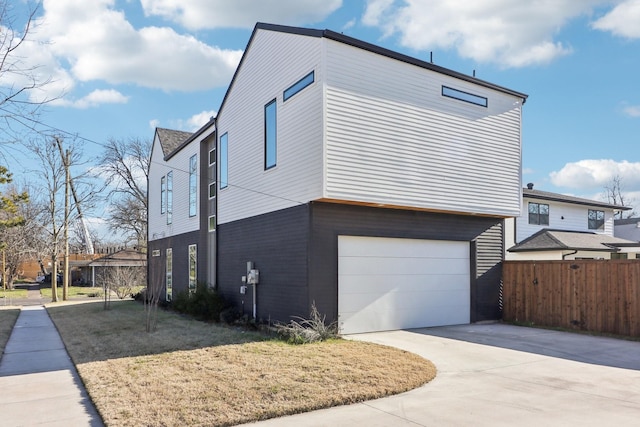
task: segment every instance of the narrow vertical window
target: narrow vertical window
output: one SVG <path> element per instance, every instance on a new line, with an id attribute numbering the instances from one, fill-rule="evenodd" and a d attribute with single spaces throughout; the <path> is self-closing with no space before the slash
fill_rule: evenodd
<path id="1" fill-rule="evenodd" d="M 216 153 L 215 148 L 214 148 L 209 151 L 209 166 L 211 166 L 215 164 L 216 162 Z"/>
<path id="2" fill-rule="evenodd" d="M 167 185 L 167 204 L 166 208 L 167 212 L 167 224 L 172 224 L 172 218 L 173 196 L 173 178 L 172 180 L 173 175 L 172 171 L 167 173 L 166 187 Z"/>
<path id="3" fill-rule="evenodd" d="M 276 98 L 265 106 L 264 125 L 264 159 L 265 163 L 264 166 L 265 170 L 272 168 L 276 165 L 277 139 L 277 134 L 276 127 L 277 129 L 276 112 Z"/>
<path id="4" fill-rule="evenodd" d="M 166 277 L 165 281 L 166 289 L 166 301 L 172 301 L 172 248 L 166 248 Z"/>
<path id="5" fill-rule="evenodd" d="M 197 155 L 193 155 L 190 159 L 189 164 L 189 216 L 192 217 L 196 215 L 197 207 Z"/>
<path id="6" fill-rule="evenodd" d="M 161 214 L 164 214 L 166 211 L 166 180 L 165 176 L 161 176 Z"/>
<path id="7" fill-rule="evenodd" d="M 194 245 L 189 245 L 188 249 L 189 259 L 189 275 L 188 288 L 190 293 L 195 292 L 197 283 L 197 247 L 194 243 Z"/>
<path id="8" fill-rule="evenodd" d="M 213 216 L 209 216 L 208 220 L 208 231 L 215 231 L 216 227 L 216 219 L 215 215 L 211 215 Z"/>
<path id="9" fill-rule="evenodd" d="M 220 137 L 220 189 L 228 187 L 228 133 L 226 133 Z"/>

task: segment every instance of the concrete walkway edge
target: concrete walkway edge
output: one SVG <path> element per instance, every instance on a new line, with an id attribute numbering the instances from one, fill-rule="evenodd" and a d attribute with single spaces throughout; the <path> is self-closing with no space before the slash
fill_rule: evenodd
<path id="1" fill-rule="evenodd" d="M 44 307 L 40 306 L 23 306 L 0 360 L 0 388 L 2 395 L 0 402 L 0 414 L 2 414 L 2 425 L 13 426 L 85 426 L 100 427 L 104 425 L 88 395 L 57 330 Z"/>

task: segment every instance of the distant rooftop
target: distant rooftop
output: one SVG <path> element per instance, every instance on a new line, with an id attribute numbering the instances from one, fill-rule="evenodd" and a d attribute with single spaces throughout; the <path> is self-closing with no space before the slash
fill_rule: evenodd
<path id="1" fill-rule="evenodd" d="M 619 247 L 640 247 L 640 243 L 603 234 L 589 232 L 545 229 L 543 229 L 508 250 L 510 252 L 540 251 L 565 250 L 597 251 L 608 252 L 617 252 Z"/>
<path id="2" fill-rule="evenodd" d="M 589 199 L 582 198 L 556 193 L 537 190 L 530 188 L 523 188 L 523 196 L 525 197 L 543 200 L 553 201 L 576 204 L 590 206 L 605 208 L 622 211 L 631 210 L 631 207 L 612 204 L 601 201 L 597 201 Z"/>

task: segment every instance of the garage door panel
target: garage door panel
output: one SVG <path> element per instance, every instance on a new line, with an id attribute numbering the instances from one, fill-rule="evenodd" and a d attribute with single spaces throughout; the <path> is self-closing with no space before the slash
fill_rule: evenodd
<path id="1" fill-rule="evenodd" d="M 351 333 L 469 323 L 470 314 L 470 267 L 468 242 L 458 242 L 406 239 L 339 236 L 338 287 L 338 302 L 339 322 L 342 333 Z"/>
<path id="2" fill-rule="evenodd" d="M 377 257 L 341 257 L 339 264 L 339 270 L 341 275 L 361 275 L 366 274 L 380 275 L 433 274 L 437 273 L 442 274 L 450 273 L 457 274 L 463 269 L 468 272 L 469 266 L 468 254 L 466 259 L 431 258 L 421 257 L 401 258 Z"/>
<path id="3" fill-rule="evenodd" d="M 343 295 L 341 316 L 347 313 L 356 313 L 366 310 L 370 310 L 378 312 L 405 311 L 413 311 L 421 313 L 426 311 L 433 310 L 437 311 L 442 307 L 468 307 L 468 303 L 465 302 L 468 298 L 467 290 L 452 290 L 413 292 L 404 292 L 396 290 L 383 294 L 365 293 L 356 293 Z M 428 306 L 424 304 L 425 299 L 431 303 Z"/>
<path id="4" fill-rule="evenodd" d="M 468 280 L 469 276 L 464 274 L 448 274 L 446 275 L 406 275 L 401 277 L 393 276 L 374 275 L 348 276 L 340 276 L 339 279 L 344 289 L 343 295 L 371 293 L 375 294 L 387 292 L 403 292 L 410 293 L 423 291 L 452 290 L 459 290 L 468 291 L 469 285 Z"/>
<path id="5" fill-rule="evenodd" d="M 391 254 L 397 257 L 410 257 L 414 256 L 418 253 L 423 252 L 425 247 L 424 242 L 437 242 L 432 240 L 383 238 L 351 236 L 339 236 L 351 239 L 367 239 L 367 242 L 363 247 L 357 243 L 347 242 L 341 248 L 340 256 L 348 257 L 351 256 L 361 257 L 378 256 L 387 256 Z M 431 253 L 433 257 L 442 257 L 441 252 L 447 252 L 447 258 L 468 258 L 469 253 L 468 246 L 460 246 L 464 242 L 446 241 L 438 241 L 437 251 Z"/>

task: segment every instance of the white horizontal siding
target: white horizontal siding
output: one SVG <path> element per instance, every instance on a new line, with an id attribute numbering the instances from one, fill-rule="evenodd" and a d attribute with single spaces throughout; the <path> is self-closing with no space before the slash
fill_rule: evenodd
<path id="1" fill-rule="evenodd" d="M 520 141 L 521 99 L 339 43 L 327 40 L 326 111 L 326 169 L 325 196 L 329 198 L 441 210 L 506 216 L 519 215 L 521 195 L 520 175 L 521 157 Z M 488 108 L 441 96 L 442 84 L 489 98 Z"/>
<path id="2" fill-rule="evenodd" d="M 153 145 L 149 177 L 148 200 L 149 205 L 148 220 L 149 237 L 150 241 L 194 231 L 199 229 L 199 190 L 201 182 L 198 166 L 197 170 L 198 197 L 196 215 L 189 218 L 189 158 L 195 154 L 199 156 L 199 140 L 194 141 L 180 151 L 167 162 L 164 161 L 160 143 L 156 140 Z M 167 213 L 161 214 L 161 177 L 166 176 L 169 171 L 173 171 L 173 208 L 172 223 L 167 225 Z M 209 160 L 198 158 L 198 162 Z"/>
<path id="3" fill-rule="evenodd" d="M 535 233 L 545 228 L 574 231 L 585 231 L 598 233 L 613 236 L 613 230 L 614 214 L 613 210 L 609 210 L 598 207 L 592 207 L 592 209 L 599 210 L 603 210 L 605 214 L 605 225 L 603 230 L 592 230 L 588 228 L 588 214 L 589 206 L 549 201 L 534 199 L 524 198 L 521 216 L 517 218 L 516 233 L 516 243 L 518 243 Z M 528 206 L 529 202 L 545 204 L 549 204 L 549 225 L 536 225 L 528 223 Z"/>
<path id="4" fill-rule="evenodd" d="M 217 120 L 218 137 L 228 132 L 228 187 L 218 192 L 218 220 L 220 224 L 305 203 L 322 196 L 322 140 L 323 136 L 321 46 L 321 39 L 262 30 L 258 30 L 240 68 Z M 275 168 L 264 171 L 264 105 L 277 98 L 277 164 Z M 295 83 L 311 71 L 315 71 L 315 82 L 283 103 L 283 91 Z"/>

